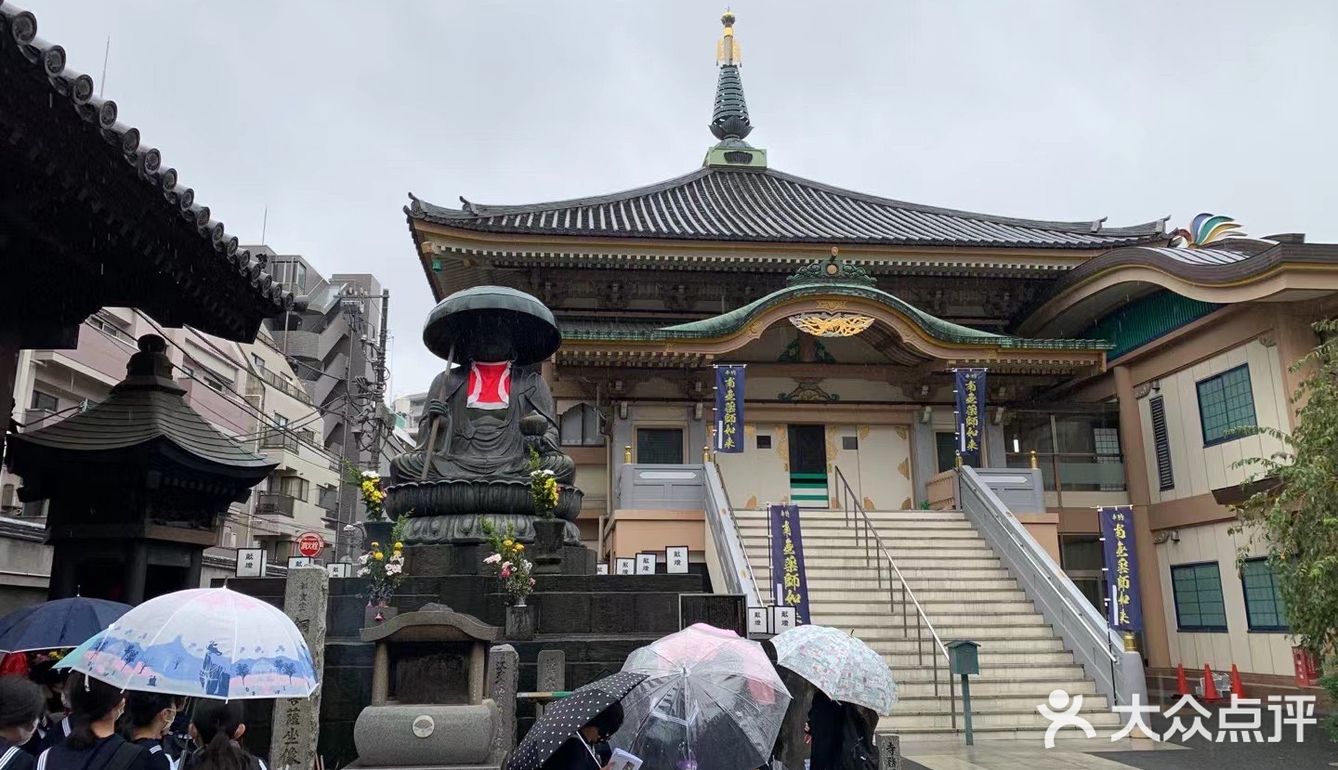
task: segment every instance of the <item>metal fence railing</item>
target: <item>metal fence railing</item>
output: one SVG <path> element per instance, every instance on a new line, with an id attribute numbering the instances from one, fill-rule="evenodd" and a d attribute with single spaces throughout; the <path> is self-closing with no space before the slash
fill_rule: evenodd
<path id="1" fill-rule="evenodd" d="M 874 565 L 880 592 L 886 586 L 889 611 L 901 619 L 903 637 L 910 639 L 913 622 L 918 663 L 921 667 L 932 666 L 935 697 L 940 697 L 941 677 L 947 684 L 952 730 L 957 730 L 957 706 L 954 680 L 950 672 L 948 650 L 925 613 L 853 489 L 839 467 L 834 467 L 833 484 L 838 506 L 842 509 L 847 526 L 853 525 L 856 551 L 862 550 L 867 564 Z"/>

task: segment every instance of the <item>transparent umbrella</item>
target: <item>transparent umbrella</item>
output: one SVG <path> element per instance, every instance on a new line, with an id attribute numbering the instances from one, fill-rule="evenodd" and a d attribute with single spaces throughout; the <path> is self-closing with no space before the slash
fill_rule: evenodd
<path id="1" fill-rule="evenodd" d="M 647 676 L 623 701 L 626 721 L 610 743 L 644 759 L 644 770 L 693 770 L 700 759 L 711 770 L 751 770 L 767 762 L 791 697 L 759 644 L 742 638 L 731 631 L 698 624 L 632 652 L 622 670 Z"/>

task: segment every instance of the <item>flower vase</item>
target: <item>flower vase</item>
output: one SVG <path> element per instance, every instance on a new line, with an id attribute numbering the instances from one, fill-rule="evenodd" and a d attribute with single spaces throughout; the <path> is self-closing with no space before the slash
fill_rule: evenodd
<path id="1" fill-rule="evenodd" d="M 363 545 L 365 549 L 370 550 L 372 541 L 388 549 L 392 544 L 387 541 L 391 539 L 395 521 L 384 520 L 368 520 L 363 523 L 365 538 Z"/>
<path id="2" fill-rule="evenodd" d="M 524 599 L 520 598 L 516 604 L 506 608 L 505 633 L 507 641 L 527 641 L 534 639 L 536 628 L 534 609 L 524 604 Z"/>
<path id="3" fill-rule="evenodd" d="M 545 519 L 541 518 L 534 521 L 535 537 L 535 572 L 541 574 L 559 574 L 562 570 L 562 548 L 566 525 L 565 520 L 553 518 Z"/>

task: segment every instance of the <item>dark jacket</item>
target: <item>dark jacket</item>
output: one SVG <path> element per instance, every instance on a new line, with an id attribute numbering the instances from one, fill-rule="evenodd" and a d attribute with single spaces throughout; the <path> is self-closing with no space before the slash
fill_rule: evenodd
<path id="1" fill-rule="evenodd" d="M 172 762 L 161 741 L 149 738 L 144 738 L 133 741 L 138 745 L 142 746 L 149 754 L 145 770 L 172 770 Z"/>
<path id="2" fill-rule="evenodd" d="M 585 742 L 577 736 L 572 736 L 558 748 L 554 754 L 542 764 L 541 770 L 600 770 L 600 766 L 596 762 Z"/>

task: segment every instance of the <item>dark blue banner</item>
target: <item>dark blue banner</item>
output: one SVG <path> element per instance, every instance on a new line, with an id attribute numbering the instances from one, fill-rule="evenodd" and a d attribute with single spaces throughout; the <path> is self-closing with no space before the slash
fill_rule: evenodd
<path id="1" fill-rule="evenodd" d="M 715 389 L 715 451 L 723 453 L 742 453 L 744 449 L 744 399 L 745 365 L 717 365 L 715 369 L 716 378 Z"/>
<path id="2" fill-rule="evenodd" d="M 771 547 L 771 569 L 773 596 L 776 606 L 796 607 L 796 623 L 801 624 L 810 624 L 809 600 L 804 560 L 799 508 L 795 505 L 771 504 L 770 509 Z"/>
<path id="3" fill-rule="evenodd" d="M 986 370 L 982 369 L 954 369 L 955 379 L 954 387 L 956 400 L 955 415 L 956 420 L 957 450 L 964 466 L 981 467 L 981 456 L 983 441 L 984 418 L 986 411 Z"/>
<path id="4" fill-rule="evenodd" d="M 1133 511 L 1132 506 L 1099 507 L 1098 512 L 1102 535 L 1107 578 L 1109 605 L 1108 617 L 1111 627 L 1121 630 L 1139 632 L 1143 627 L 1134 532 Z"/>

